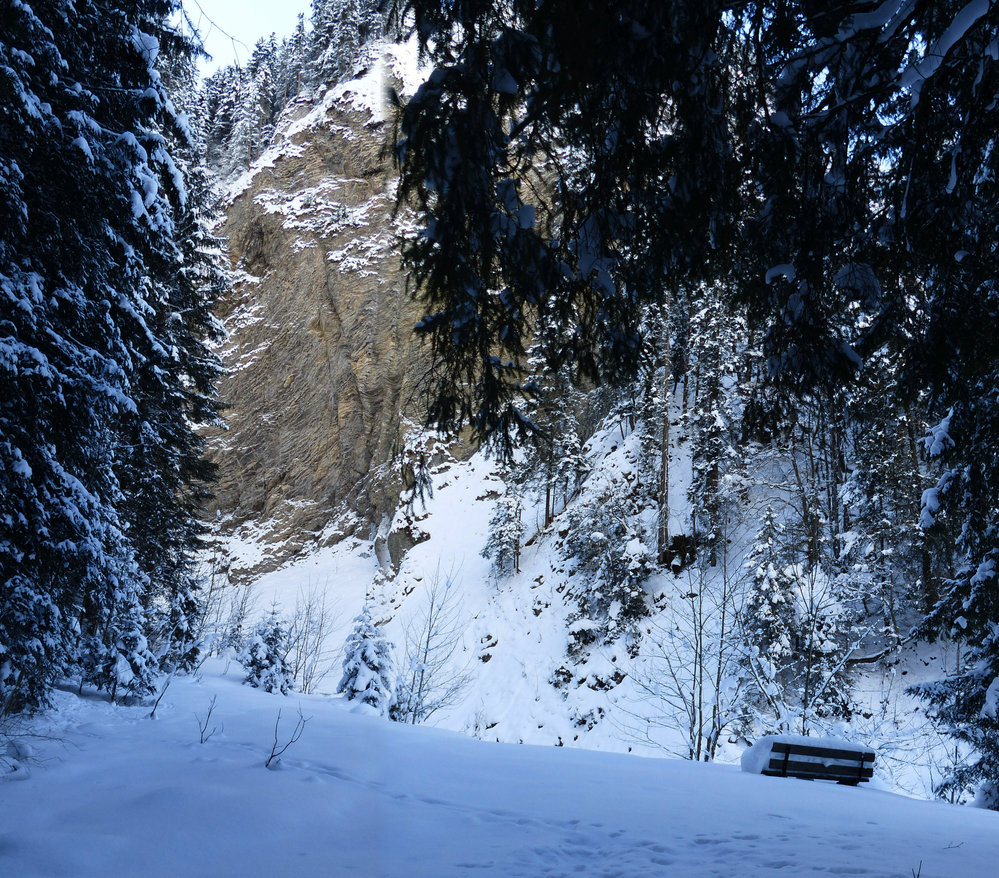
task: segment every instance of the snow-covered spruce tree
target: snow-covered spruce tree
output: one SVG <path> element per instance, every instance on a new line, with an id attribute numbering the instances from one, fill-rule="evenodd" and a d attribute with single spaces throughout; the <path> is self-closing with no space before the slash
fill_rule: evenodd
<path id="1" fill-rule="evenodd" d="M 203 125 L 191 117 L 197 105 L 198 74 L 193 58 L 183 56 L 162 58 L 157 65 L 175 106 L 188 125 L 171 140 L 173 157 L 186 182 L 187 199 L 177 216 L 176 227 L 180 255 L 175 284 L 157 284 L 158 310 L 152 321 L 161 344 L 153 348 L 137 371 L 136 383 L 144 400 L 142 419 L 134 424 L 120 448 L 118 464 L 130 537 L 136 548 L 136 561 L 151 583 L 145 602 L 150 612 L 151 629 L 150 644 L 165 671 L 191 671 L 198 660 L 203 625 L 199 577 L 190 560 L 204 548 L 200 539 L 205 530 L 200 514 L 216 469 L 203 457 L 204 441 L 190 426 L 213 422 L 218 417 L 214 384 L 222 368 L 217 357 L 206 348 L 205 340 L 218 340 L 222 331 L 210 310 L 229 283 L 222 261 L 223 242 L 208 231 L 211 186 L 204 158 Z"/>
<path id="2" fill-rule="evenodd" d="M 954 405 L 923 439 L 926 452 L 941 463 L 944 469 L 936 485 L 924 493 L 922 500 L 922 523 L 931 535 L 948 527 L 948 517 L 961 524 L 953 573 L 941 585 L 941 598 L 926 622 L 929 629 L 962 642 L 962 663 L 948 678 L 914 688 L 929 703 L 939 726 L 972 750 L 971 758 L 942 782 L 939 792 L 957 797 L 973 790 L 978 804 L 999 811 L 999 575 L 999 511 L 994 500 L 999 494 L 999 460 L 995 451 L 999 434 L 999 356 L 991 327 L 999 317 L 999 286 L 987 281 L 980 289 L 980 295 L 967 314 L 952 316 L 964 324 L 961 349 L 954 355 L 968 358 L 963 371 L 974 377 L 966 388 L 952 387 Z"/>
<path id="3" fill-rule="evenodd" d="M 393 645 L 372 621 L 369 610 L 366 606 L 355 620 L 355 627 L 346 642 L 342 676 L 336 691 L 343 694 L 347 700 L 356 701 L 369 705 L 382 714 L 386 714 L 392 701 L 395 681 L 395 670 L 392 655 Z"/>
<path id="4" fill-rule="evenodd" d="M 776 727 L 786 725 L 783 693 L 789 666 L 793 658 L 796 621 L 794 586 L 791 573 L 792 553 L 785 526 L 776 516 L 772 508 L 768 505 L 745 564 L 750 580 L 747 598 L 740 620 L 748 667 L 757 697 L 767 705 L 776 719 Z"/>
<path id="5" fill-rule="evenodd" d="M 824 566 L 808 559 L 809 535 L 801 536 L 801 528 L 786 526 L 768 506 L 745 564 L 751 582 L 740 619 L 747 668 L 755 695 L 771 714 L 762 721 L 777 731 L 806 733 L 819 721 L 850 714 L 849 679 L 844 660 L 853 644 L 851 617 L 844 603 L 840 580 L 828 574 Z"/>
<path id="6" fill-rule="evenodd" d="M 233 172 L 248 167 L 270 145 L 278 115 L 287 100 L 277 93 L 275 80 L 280 78 L 278 71 L 281 58 L 273 35 L 258 41 L 245 70 L 242 72 L 239 99 L 228 144 Z"/>
<path id="7" fill-rule="evenodd" d="M 331 85 L 350 78 L 355 69 L 365 58 L 365 51 L 375 39 L 381 35 L 385 23 L 379 0 L 313 0 L 312 7 L 313 29 L 311 41 L 311 78 L 314 83 Z"/>
<path id="8" fill-rule="evenodd" d="M 286 104 L 302 92 L 306 85 L 305 79 L 307 74 L 310 33 L 307 27 L 304 14 L 300 13 L 295 30 L 278 48 L 278 61 L 274 70 L 274 91 L 276 98 L 275 112 L 279 114 Z"/>
<path id="9" fill-rule="evenodd" d="M 841 491 L 848 521 L 849 540 L 843 566 L 864 590 L 869 612 L 881 614 L 881 634 L 889 641 L 897 641 L 933 609 L 939 597 L 938 581 L 942 564 L 950 564 L 949 552 L 943 546 L 953 544 L 954 534 L 929 535 L 920 525 L 920 497 L 931 484 L 928 465 L 920 459 L 918 441 L 922 430 L 913 410 L 904 404 L 899 389 L 898 358 L 881 353 L 873 358 L 851 395 L 849 406 L 849 428 L 852 435 L 852 469 Z"/>
<path id="10" fill-rule="evenodd" d="M 195 115 L 204 127 L 206 163 L 223 177 L 231 158 L 228 147 L 239 113 L 240 96 L 242 91 L 242 70 L 234 66 L 226 66 L 205 79 L 198 96 L 198 106 Z"/>
<path id="11" fill-rule="evenodd" d="M 140 601 L 138 586 L 147 583 L 134 564 L 110 578 L 101 589 L 93 589 L 85 596 L 79 634 L 75 644 L 75 666 L 70 671 L 79 675 L 79 685 L 90 684 L 107 692 L 114 702 L 123 697 L 141 697 L 155 692 L 155 678 L 158 672 L 158 663 L 148 647 L 146 633 L 149 628 L 147 614 Z"/>
<path id="12" fill-rule="evenodd" d="M 528 381 L 534 388 L 534 397 L 528 409 L 529 418 L 536 428 L 532 442 L 526 446 L 526 457 L 514 467 L 514 478 L 521 484 L 538 485 L 544 493 L 544 517 L 542 527 L 547 529 L 559 509 L 564 509 L 578 490 L 589 469 L 589 463 L 583 451 L 583 442 L 580 432 L 579 414 L 586 407 L 586 394 L 576 387 L 570 369 L 564 368 L 553 372 L 548 369 L 549 351 L 558 345 L 561 331 L 544 326 L 539 329 L 527 363 L 532 375 Z"/>
<path id="13" fill-rule="evenodd" d="M 730 529 L 726 524 L 732 510 L 724 508 L 734 503 L 734 483 L 742 456 L 738 441 L 740 420 L 736 388 L 736 382 L 744 331 L 743 321 L 726 311 L 719 290 L 705 290 L 700 307 L 691 319 L 690 358 L 686 380 L 693 385 L 692 403 L 687 415 L 693 471 L 688 493 L 693 513 L 693 533 L 696 543 L 706 548 L 709 562 L 715 565 L 721 542 L 730 538 Z"/>
<path id="14" fill-rule="evenodd" d="M 507 484 L 504 492 L 497 501 L 494 513 L 489 522 L 489 536 L 481 553 L 483 557 L 492 559 L 493 574 L 498 577 L 509 576 L 519 572 L 520 553 L 524 535 L 524 525 L 522 520 L 523 502 L 515 485 Z"/>
<path id="15" fill-rule="evenodd" d="M 304 51 L 301 35 L 297 32 L 279 45 L 273 35 L 258 40 L 245 67 L 229 66 L 214 72 L 202 85 L 198 99 L 198 115 L 204 126 L 205 151 L 209 165 L 221 180 L 227 180 L 239 175 L 269 146 L 278 116 L 302 86 L 301 69 L 305 59 L 291 53 Z"/>
<path id="16" fill-rule="evenodd" d="M 659 563 L 665 565 L 673 560 L 669 555 L 670 534 L 671 482 L 670 473 L 675 437 L 671 429 L 673 417 L 673 393 L 675 386 L 675 374 L 672 367 L 673 332 L 670 324 L 671 308 L 654 304 L 647 308 L 643 320 L 643 336 L 649 340 L 647 361 L 639 378 L 638 415 L 641 423 L 642 459 L 644 472 L 656 482 L 657 521 L 656 556 Z"/>
<path id="17" fill-rule="evenodd" d="M 578 577 L 573 593 L 579 607 L 572 624 L 570 650 L 575 651 L 594 641 L 612 640 L 631 632 L 634 623 L 648 612 L 644 584 L 653 569 L 654 557 L 641 521 L 641 492 L 633 482 L 614 477 L 584 503 L 578 501 L 567 513 L 566 557 L 576 563 L 580 572 L 587 575 Z"/>
<path id="18" fill-rule="evenodd" d="M 139 667 L 142 642 L 132 626 L 114 623 L 122 599 L 121 618 L 135 620 L 133 601 L 147 605 L 149 582 L 141 538 L 133 529 L 148 511 L 129 508 L 123 497 L 140 476 L 127 462 L 126 447 L 148 424 L 171 424 L 177 436 L 190 436 L 194 410 L 184 392 L 188 352 L 198 348 L 199 317 L 181 313 L 181 301 L 200 303 L 202 294 L 185 269 L 205 264 L 186 245 L 183 227 L 197 209 L 169 146 L 187 138 L 157 68 L 161 58 L 182 55 L 191 49 L 167 24 L 177 5 L 173 0 L 54 2 L 6 5 L 0 13 L 0 182 L 4 191 L 0 216 L 0 367 L 4 390 L 0 408 L 0 713 L 40 705 L 54 679 L 74 665 L 97 668 L 114 649 L 135 649 L 128 662 Z M 162 382 L 145 383 L 143 373 L 163 369 L 174 393 L 160 393 Z M 166 509 L 177 500 L 161 482 L 153 489 Z"/>
<path id="19" fill-rule="evenodd" d="M 288 637 L 284 624 L 277 614 L 276 608 L 272 608 L 270 615 L 255 625 L 238 659 L 247 671 L 245 682 L 252 686 L 274 693 L 287 694 L 294 688 L 291 673 L 287 663 L 287 655 L 289 650 Z"/>

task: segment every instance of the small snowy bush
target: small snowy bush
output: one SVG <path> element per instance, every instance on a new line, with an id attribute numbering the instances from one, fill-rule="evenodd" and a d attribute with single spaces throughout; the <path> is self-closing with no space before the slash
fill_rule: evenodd
<path id="1" fill-rule="evenodd" d="M 247 671 L 246 684 L 269 691 L 287 695 L 294 687 L 286 659 L 288 649 L 287 634 L 281 621 L 278 617 L 276 611 L 272 609 L 270 616 L 256 625 L 238 659 Z"/>
<path id="2" fill-rule="evenodd" d="M 355 626 L 346 643 L 342 677 L 336 691 L 343 694 L 347 700 L 357 701 L 375 708 L 380 714 L 385 714 L 393 698 L 395 673 L 392 655 L 393 645 L 371 620 L 369 609 L 365 607 L 355 621 Z"/>

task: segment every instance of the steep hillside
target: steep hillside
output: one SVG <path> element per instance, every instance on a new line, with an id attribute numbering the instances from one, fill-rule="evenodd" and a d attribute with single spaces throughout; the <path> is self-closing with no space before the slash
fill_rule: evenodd
<path id="1" fill-rule="evenodd" d="M 635 623 L 622 619 L 618 630 L 580 612 L 596 578 L 571 540 L 582 511 L 607 502 L 608 485 L 637 483 L 642 476 L 639 431 L 629 431 L 612 416 L 584 449 L 591 471 L 572 501 L 543 529 L 544 494 L 529 490 L 522 499 L 523 543 L 519 571 L 501 575 L 483 554 L 506 488 L 498 461 L 481 453 L 464 462 L 441 456 L 432 473 L 433 495 L 398 510 L 389 533 L 405 533 L 413 546 L 396 567 L 378 554 L 385 532 L 373 539 L 353 538 L 307 553 L 241 588 L 221 590 L 215 617 L 222 632 L 238 595 L 256 618 L 272 607 L 289 623 L 321 594 L 328 618 L 322 662 L 327 674 L 310 691 L 333 692 L 339 679 L 342 648 L 356 616 L 365 604 L 394 647 L 396 683 L 404 691 L 413 668 L 433 665 L 435 697 L 456 681 L 451 698 L 423 721 L 486 740 L 689 758 L 715 732 L 714 759 L 735 763 L 747 743 L 775 726 L 764 702 L 753 699 L 743 663 L 748 646 L 735 614 L 743 613 L 752 578 L 745 535 L 734 546 L 726 566 L 655 573 L 643 581 L 643 597 L 651 610 Z M 850 714 L 808 717 L 812 734 L 837 734 L 879 748 L 878 782 L 886 788 L 928 798 L 937 779 L 954 756 L 905 687 L 915 681 L 938 678 L 955 660 L 954 648 L 940 642 L 931 647 L 910 645 L 886 660 L 853 665 L 849 678 Z M 676 522 L 689 513 L 682 477 L 690 478 L 687 442 L 675 445 Z M 428 636 L 426 617 L 432 600 L 445 611 L 429 656 L 413 657 Z M 260 548 L 253 540 L 231 540 L 226 547 L 237 566 L 250 567 Z M 655 527 L 655 511 L 646 505 L 628 521 L 638 535 Z M 850 648 L 850 658 L 862 658 L 875 651 L 859 641 Z M 720 613 L 725 605 L 733 614 L 725 627 Z"/>

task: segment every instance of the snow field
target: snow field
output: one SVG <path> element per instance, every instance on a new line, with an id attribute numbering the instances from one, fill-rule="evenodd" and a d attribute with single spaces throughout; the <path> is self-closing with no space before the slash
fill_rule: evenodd
<path id="1" fill-rule="evenodd" d="M 147 707 L 113 707 L 103 701 L 59 692 L 56 711 L 33 723 L 35 757 L 27 781 L 0 785 L 0 874 L 25 878 L 48 876 L 359 876 L 363 878 L 448 878 L 452 876 L 618 876 L 845 875 L 898 876 L 992 876 L 999 819 L 995 813 L 907 799 L 883 791 L 747 775 L 732 767 L 559 748 L 491 744 L 439 729 L 393 724 L 354 709 L 337 697 L 269 695 L 242 685 L 239 666 L 212 659 L 200 679 L 175 679 L 152 721 Z M 279 708 L 282 712 L 279 740 L 291 733 L 299 706 L 308 720 L 302 739 L 287 751 L 277 772 L 264 769 Z M 203 720 L 212 696 L 218 696 L 213 720 L 225 729 L 200 745 L 197 715 Z"/>

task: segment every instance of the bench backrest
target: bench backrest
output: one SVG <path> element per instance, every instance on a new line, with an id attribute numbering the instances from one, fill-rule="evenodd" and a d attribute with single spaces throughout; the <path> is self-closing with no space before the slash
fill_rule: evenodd
<path id="1" fill-rule="evenodd" d="M 867 782 L 872 776 L 875 756 L 874 751 L 859 751 L 775 741 L 772 746 L 771 757 L 768 766 L 762 770 L 763 775 L 835 780 L 847 783 Z"/>

